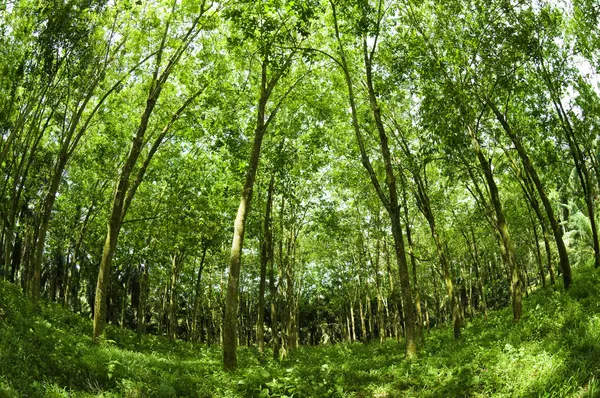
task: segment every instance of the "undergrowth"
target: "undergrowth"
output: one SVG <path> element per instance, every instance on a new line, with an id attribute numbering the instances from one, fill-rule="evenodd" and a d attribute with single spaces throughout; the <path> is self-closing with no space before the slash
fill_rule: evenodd
<path id="1" fill-rule="evenodd" d="M 185 342 L 169 343 L 166 339 L 146 335 L 141 341 L 130 331 L 109 326 L 102 344 L 94 345 L 91 341 L 91 321 L 66 311 L 54 304 L 44 303 L 36 310 L 16 287 L 0 281 L 0 397 L 122 397 L 445 397 L 600 397 L 600 278 L 598 270 L 588 267 L 576 269 L 573 287 L 567 292 L 550 288 L 540 289 L 524 300 L 523 319 L 517 323 L 512 322 L 510 309 L 492 312 L 486 321 L 479 317 L 467 322 L 460 340 L 455 341 L 449 328 L 432 329 L 416 361 L 408 362 L 403 359 L 403 346 L 391 340 L 381 344 L 343 344 L 321 347 L 301 347 L 280 364 L 272 361 L 268 352 L 261 359 L 254 348 L 239 348 L 240 369 L 230 374 L 222 371 L 220 347 L 194 346 Z"/>

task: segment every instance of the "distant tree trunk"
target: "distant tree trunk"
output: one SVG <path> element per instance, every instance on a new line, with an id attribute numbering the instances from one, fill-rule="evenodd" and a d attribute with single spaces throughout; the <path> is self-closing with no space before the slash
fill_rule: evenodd
<path id="1" fill-rule="evenodd" d="M 555 283 L 555 272 L 552 257 L 549 234 L 546 222 L 540 209 L 539 204 L 533 193 L 532 183 L 529 176 L 527 174 L 523 180 L 522 189 L 536 215 L 542 230 L 542 236 L 544 240 L 544 244 L 548 263 L 548 269 L 550 276 L 550 281 L 553 286 Z M 562 237 L 562 230 L 559 225 L 558 229 Z M 545 277 L 543 282 L 545 285 Z"/>
<path id="2" fill-rule="evenodd" d="M 486 297 L 484 288 L 483 277 L 480 271 L 479 265 L 480 263 L 477 245 L 475 238 L 473 227 L 471 226 L 470 230 L 472 238 L 472 249 L 475 271 L 476 276 L 479 290 L 480 294 L 480 302 L 481 308 L 484 314 L 484 319 L 487 320 L 487 308 Z M 468 237 L 467 240 L 468 243 Z"/>
<path id="3" fill-rule="evenodd" d="M 347 333 L 347 338 L 348 342 L 352 343 L 352 333 L 350 324 L 350 320 L 348 316 L 349 315 L 346 315 Z"/>
<path id="4" fill-rule="evenodd" d="M 421 304 L 421 300 L 418 282 L 417 269 L 417 261 L 414 252 L 414 247 L 412 237 L 412 231 L 410 225 L 407 199 L 407 195 L 404 178 L 402 178 L 402 183 L 403 187 L 402 194 L 402 198 L 405 221 L 406 236 L 408 245 L 409 253 L 412 269 L 413 289 L 417 321 L 417 330 L 419 339 L 424 340 L 423 327 L 423 322 Z"/>
<path id="5" fill-rule="evenodd" d="M 171 270 L 169 302 L 169 314 L 168 335 L 171 342 L 175 341 L 178 323 L 177 312 L 177 288 L 179 277 L 180 269 L 184 256 L 184 250 L 178 249 L 171 257 Z"/>
<path id="6" fill-rule="evenodd" d="M 532 230 L 534 237 L 535 252 L 537 264 L 541 282 L 543 287 L 546 287 L 546 282 L 545 273 L 542 260 L 542 256 L 539 241 L 536 225 L 530 213 L 530 218 Z"/>
<path id="7" fill-rule="evenodd" d="M 140 281 L 140 295 L 138 303 L 137 316 L 137 334 L 139 338 L 145 333 L 146 325 L 145 320 L 146 308 L 146 304 L 149 292 L 149 268 L 148 264 L 141 264 L 142 269 L 142 273 Z"/>
<path id="8" fill-rule="evenodd" d="M 453 325 L 454 339 L 460 338 L 461 326 L 460 304 L 455 290 L 449 265 L 447 259 L 445 250 L 439 235 L 427 188 L 419 172 L 415 170 L 413 165 L 412 172 L 413 178 L 416 185 L 416 190 L 415 194 L 417 199 L 418 206 L 428 223 L 432 237 L 433 237 L 442 270 L 444 280 L 450 302 Z M 410 156 L 410 152 L 406 143 L 403 142 L 405 153 Z M 405 203 L 405 211 L 408 223 L 407 207 Z M 409 241 L 409 248 L 411 245 L 411 241 Z M 424 169 L 426 173 L 426 164 Z M 412 256 L 411 261 L 413 260 L 414 256 Z"/>
<path id="9" fill-rule="evenodd" d="M 357 292 L 356 290 L 357 297 L 356 297 L 359 304 L 359 313 L 361 328 L 361 338 L 362 342 L 366 342 L 367 340 L 367 329 L 365 323 L 365 318 L 362 301 L 361 292 L 361 284 L 360 275 L 358 279 L 358 283 Z"/>
<path id="10" fill-rule="evenodd" d="M 387 244 L 387 240 L 385 238 L 383 242 L 384 246 L 384 251 L 389 284 L 390 286 L 391 297 L 391 301 L 393 309 L 393 320 L 392 318 L 394 336 L 397 340 L 399 338 L 398 327 L 400 320 L 400 314 L 401 310 L 398 302 L 398 298 L 395 285 L 393 281 L 393 275 L 391 269 L 391 265 L 389 249 Z"/>
<path id="11" fill-rule="evenodd" d="M 158 336 L 163 335 L 164 323 L 165 319 L 165 315 L 167 307 L 167 302 L 169 294 L 170 279 L 167 279 L 163 293 L 161 294 L 160 305 L 158 313 Z"/>
<path id="12" fill-rule="evenodd" d="M 86 213 L 85 217 L 78 234 L 75 242 L 72 255 L 71 260 L 67 265 L 65 286 L 65 290 L 63 306 L 68 309 L 70 295 L 71 275 L 76 269 L 80 253 L 80 248 L 83 241 L 84 236 L 95 209 L 96 200 L 94 199 L 91 203 Z"/>
<path id="13" fill-rule="evenodd" d="M 284 212 L 286 200 L 285 195 L 281 194 L 281 203 L 279 213 L 279 231 L 280 237 L 278 243 L 278 256 L 279 258 L 277 270 L 277 276 L 278 280 L 277 285 L 279 291 L 278 294 L 277 301 L 279 320 L 279 328 L 278 330 L 280 335 L 279 342 L 280 354 L 278 360 L 286 357 L 287 353 L 287 338 L 286 334 L 287 316 L 286 305 L 287 305 L 285 296 L 286 292 L 284 289 L 284 276 L 287 260 L 284 256 L 284 249 L 283 251 L 285 231 L 283 226 L 284 222 Z"/>
<path id="14" fill-rule="evenodd" d="M 351 300 L 350 305 L 350 314 L 352 330 L 352 337 L 351 342 L 353 342 L 357 341 L 356 334 L 356 324 L 354 314 L 353 306 L 353 302 Z"/>
<path id="15" fill-rule="evenodd" d="M 491 160 L 486 159 L 481 149 L 477 138 L 469 127 L 472 143 L 479 162 L 484 172 L 485 178 L 489 189 L 491 202 L 496 216 L 495 220 L 497 230 L 501 238 L 501 247 L 504 253 L 504 259 L 510 275 L 509 279 L 513 312 L 513 317 L 515 321 L 520 320 L 522 313 L 522 287 L 520 275 L 521 271 L 515 257 L 512 241 L 509 233 L 501 203 L 497 186 L 494 179 L 491 164 Z"/>
<path id="16" fill-rule="evenodd" d="M 373 313 L 372 309 L 371 300 L 368 288 L 367 288 L 366 292 L 365 301 L 366 313 L 368 321 L 368 339 L 369 341 L 373 339 L 374 335 L 373 330 L 373 321 L 372 317 Z"/>
<path id="17" fill-rule="evenodd" d="M 375 279 L 376 283 L 377 305 L 377 320 L 378 336 L 381 344 L 384 342 L 385 334 L 384 318 L 383 307 L 383 302 L 381 280 L 380 269 L 379 265 L 380 254 L 379 250 L 381 241 L 377 240 L 375 250 Z"/>
<path id="18" fill-rule="evenodd" d="M 271 314 L 271 329 L 273 345 L 273 358 L 276 362 L 279 358 L 280 347 L 279 330 L 278 324 L 277 301 L 277 289 L 275 283 L 274 261 L 270 261 L 269 274 L 270 305 Z M 271 243 L 270 249 L 270 257 L 273 258 L 273 246 Z"/>
<path id="19" fill-rule="evenodd" d="M 193 342 L 199 342 L 200 334 L 198 328 L 198 317 L 200 308 L 201 298 L 201 287 L 202 273 L 204 268 L 207 249 L 208 249 L 208 242 L 204 242 L 201 259 L 198 269 L 195 286 L 194 301 L 192 312 L 191 333 Z"/>
<path id="20" fill-rule="evenodd" d="M 273 259 L 269 257 L 272 252 L 271 248 L 272 244 L 271 219 L 271 214 L 275 175 L 273 171 L 270 181 L 267 194 L 267 199 L 263 229 L 263 240 L 261 243 L 261 256 L 260 271 L 259 294 L 257 325 L 257 330 L 258 350 L 261 355 L 264 350 L 264 325 L 265 303 L 266 272 L 269 261 Z"/>
<path id="21" fill-rule="evenodd" d="M 295 318 L 296 320 L 295 311 L 294 276 L 296 236 L 295 230 L 291 228 L 286 248 L 285 276 L 286 286 L 285 325 L 286 333 L 287 351 L 288 353 L 295 349 L 295 344 L 296 340 L 295 335 Z"/>

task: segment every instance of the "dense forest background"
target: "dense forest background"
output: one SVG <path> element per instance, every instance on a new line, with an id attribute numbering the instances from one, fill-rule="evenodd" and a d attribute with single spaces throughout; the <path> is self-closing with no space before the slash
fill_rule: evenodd
<path id="1" fill-rule="evenodd" d="M 472 319 L 509 306 L 508 327 L 528 316 L 522 298 L 539 289 L 564 291 L 581 285 L 600 265 L 597 210 L 600 191 L 600 29 L 600 6 L 594 1 L 451 0 L 447 1 L 254 1 L 4 0 L 0 5 L 0 226 L 0 275 L 24 292 L 34 309 L 53 301 L 94 321 L 89 337 L 103 345 L 106 325 L 176 340 L 223 346 L 223 366 L 231 371 L 238 366 L 237 346 L 256 347 L 257 355 L 283 360 L 301 346 L 340 343 L 401 341 L 405 358 L 419 358 L 431 328 L 451 324 L 444 333 L 459 341 Z"/>

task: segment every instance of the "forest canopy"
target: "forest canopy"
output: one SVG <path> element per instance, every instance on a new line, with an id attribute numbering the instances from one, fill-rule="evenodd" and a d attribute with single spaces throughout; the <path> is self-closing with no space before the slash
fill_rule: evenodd
<path id="1" fill-rule="evenodd" d="M 569 291 L 587 277 L 577 268 L 600 268 L 597 206 L 600 195 L 600 7 L 593 1 L 447 0 L 443 1 L 333 0 L 244 0 L 217 2 L 202 0 L 5 0 L 0 3 L 0 265 L 0 277 L 20 288 L 36 309 L 50 301 L 94 321 L 89 335 L 97 345 L 106 343 L 106 325 L 192 343 L 222 346 L 224 369 L 236 370 L 238 346 L 256 346 L 257 355 L 283 360 L 301 346 L 396 341 L 406 360 L 418 359 L 429 329 L 451 324 L 450 336 L 458 341 L 471 320 L 509 306 L 508 328 L 527 316 L 523 298 L 540 289 Z"/>

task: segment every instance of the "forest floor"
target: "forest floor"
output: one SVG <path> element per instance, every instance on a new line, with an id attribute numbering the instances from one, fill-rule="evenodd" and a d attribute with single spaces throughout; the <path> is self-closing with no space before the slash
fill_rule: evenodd
<path id="1" fill-rule="evenodd" d="M 403 361 L 403 346 L 391 340 L 384 343 L 344 344 L 322 347 L 303 347 L 279 364 L 269 360 L 261 364 L 254 349 L 244 348 L 239 349 L 240 369 L 231 374 L 222 371 L 220 347 L 193 346 L 184 342 L 170 343 L 162 338 L 147 336 L 140 342 L 132 332 L 109 326 L 103 344 L 95 345 L 91 343 L 91 321 L 66 311 L 54 304 L 43 304 L 41 311 L 35 311 L 15 286 L 0 281 L 0 397 L 65 397 L 69 396 L 102 397 L 354 397 L 600 397 L 600 270 L 582 266 L 574 270 L 574 283 L 568 292 L 550 288 L 540 289 L 524 300 L 524 316 L 518 324 L 512 322 L 510 309 L 490 312 L 487 322 L 479 317 L 468 322 L 459 341 L 455 343 L 450 329 L 446 327 L 430 331 L 416 361 Z"/>

